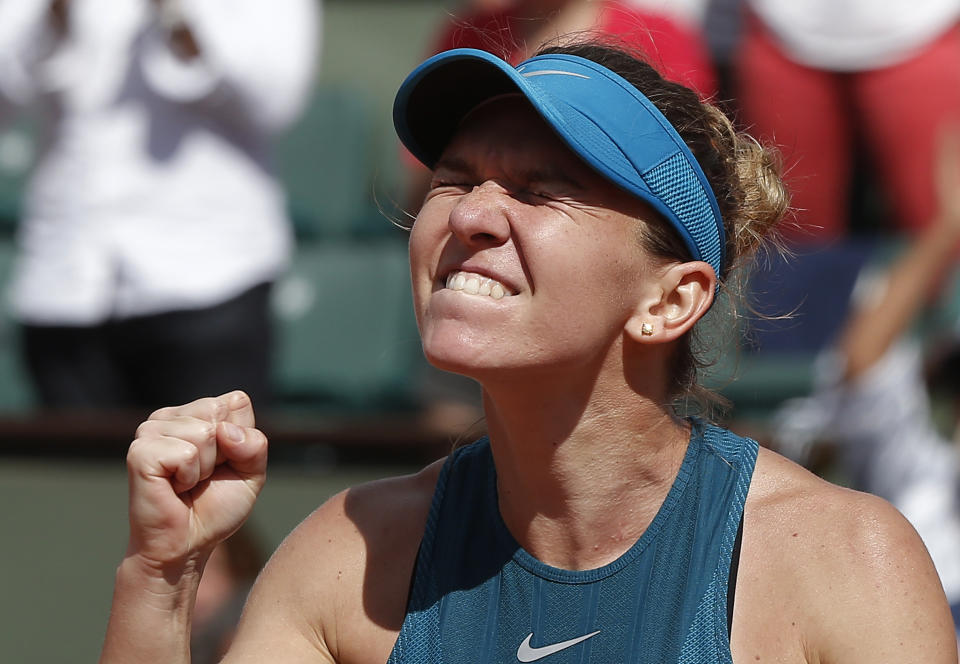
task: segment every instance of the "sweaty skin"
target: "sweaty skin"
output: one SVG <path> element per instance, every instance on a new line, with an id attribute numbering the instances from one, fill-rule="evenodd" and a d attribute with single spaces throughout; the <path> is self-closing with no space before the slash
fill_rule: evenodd
<path id="1" fill-rule="evenodd" d="M 532 112 L 517 100 L 503 99 L 476 111 L 447 150 L 410 239 L 414 302 L 427 357 L 440 366 L 472 376 L 482 382 L 503 520 L 522 547 L 549 565 L 586 570 L 615 560 L 633 544 L 656 514 L 680 466 L 690 429 L 664 409 L 671 343 L 688 332 L 711 304 L 716 278 L 707 264 L 656 261 L 639 250 L 635 231 L 649 211 L 605 183 L 577 161 Z M 915 532 L 893 508 L 877 498 L 835 487 L 769 451 L 761 450 L 747 500 L 732 636 L 734 662 L 877 664 L 881 662 L 946 664 L 957 661 L 951 617 L 931 562 Z M 131 453 L 131 511 L 136 535 L 118 573 L 114 609 L 101 662 L 187 662 L 189 608 L 202 564 L 219 537 L 238 526 L 263 480 L 266 449 L 245 396 L 237 393 L 156 413 L 143 427 Z M 254 588 L 226 663 L 366 663 L 387 661 L 402 623 L 412 570 L 440 466 L 440 460 L 417 474 L 356 487 L 331 498 L 294 530 L 270 560 Z M 483 276 L 503 285 L 509 294 L 499 298 L 445 286 L 452 271 Z M 242 439 L 231 438 L 227 422 L 241 426 Z M 640 333 L 643 322 L 653 324 L 654 334 Z"/>

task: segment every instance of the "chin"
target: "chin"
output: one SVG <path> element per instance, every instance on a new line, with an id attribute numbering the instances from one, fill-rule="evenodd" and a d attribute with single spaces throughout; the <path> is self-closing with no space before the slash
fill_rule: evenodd
<path id="1" fill-rule="evenodd" d="M 423 351 L 428 362 L 435 368 L 452 373 L 473 377 L 479 372 L 492 367 L 483 367 L 475 351 L 465 352 L 464 348 L 437 347 L 433 345 L 424 344 Z"/>
<path id="2" fill-rule="evenodd" d="M 503 369 L 501 353 L 491 348 L 490 344 L 478 343 L 461 330 L 454 330 L 446 326 L 441 326 L 424 335 L 422 346 L 423 352 L 428 362 L 437 369 L 477 379 L 490 370 Z"/>

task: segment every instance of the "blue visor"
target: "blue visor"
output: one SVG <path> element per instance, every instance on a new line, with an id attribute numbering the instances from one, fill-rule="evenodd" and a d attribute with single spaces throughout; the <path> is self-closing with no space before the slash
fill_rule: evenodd
<path id="1" fill-rule="evenodd" d="M 473 49 L 455 49 L 438 54 L 418 66 L 401 85 L 395 100 L 393 114 L 397 135 L 410 152 L 428 167 L 433 168 L 464 117 L 479 104 L 498 95 L 520 92 L 560 137 L 587 164 L 615 184 L 651 205 L 674 226 L 694 259 L 710 263 L 718 277 L 722 274 L 724 229 L 716 198 L 696 159 L 671 124 L 647 98 L 621 76 L 592 61 L 572 55 L 554 54 L 537 56 L 514 67 L 490 53 Z"/>

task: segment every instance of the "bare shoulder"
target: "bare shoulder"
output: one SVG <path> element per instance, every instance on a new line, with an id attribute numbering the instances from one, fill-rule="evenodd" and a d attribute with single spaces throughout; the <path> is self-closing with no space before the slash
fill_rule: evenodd
<path id="1" fill-rule="evenodd" d="M 957 652 L 951 616 L 938 578 L 924 546 L 914 529 L 897 510 L 881 498 L 832 485 L 773 452 L 761 450 L 745 508 L 744 537 L 736 600 L 734 646 L 752 653 L 744 662 L 760 656 L 762 660 L 825 662 L 956 662 Z"/>
<path id="2" fill-rule="evenodd" d="M 277 638 L 280 629 L 304 638 L 298 639 L 316 658 L 289 661 L 347 662 L 386 661 L 405 614 L 407 593 L 418 548 L 442 463 L 442 459 L 413 475 L 389 478 L 350 488 L 330 498 L 302 522 L 279 547 L 265 567 L 252 592 L 232 650 L 255 652 Z"/>

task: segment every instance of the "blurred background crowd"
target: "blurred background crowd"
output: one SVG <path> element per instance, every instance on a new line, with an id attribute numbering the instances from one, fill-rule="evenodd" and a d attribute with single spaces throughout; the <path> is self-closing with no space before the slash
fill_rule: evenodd
<path id="1" fill-rule="evenodd" d="M 341 486 L 435 456 L 460 436 L 483 430 L 475 385 L 428 369 L 420 354 L 408 283 L 404 225 L 417 213 L 429 176 L 393 138 L 389 106 L 402 77 L 425 56 L 450 47 L 482 48 L 517 63 L 548 42 L 597 34 L 646 54 L 666 77 L 689 85 L 732 115 L 739 128 L 780 149 L 793 203 L 780 250 L 769 250 L 743 280 L 746 296 L 735 330 L 703 338 L 717 353 L 704 381 L 732 403 L 718 415 L 727 424 L 842 484 L 878 493 L 904 511 L 927 542 L 952 603 L 960 601 L 960 529 L 956 449 L 960 355 L 960 0 L 322 0 L 0 0 L 0 502 L 0 532 L 13 533 L 0 562 L 0 585 L 12 588 L 0 613 L 0 653 L 18 653 L 12 661 L 56 661 L 65 644 L 38 642 L 66 593 L 95 608 L 78 642 L 95 653 L 120 534 L 110 532 L 66 561 L 35 555 L 38 542 L 93 540 L 123 510 L 121 452 L 137 421 L 156 408 L 241 387 L 252 395 L 280 465 L 276 503 L 266 496 L 252 532 L 237 538 L 201 599 L 198 652 L 214 661 L 263 554 L 310 508 Z"/>

